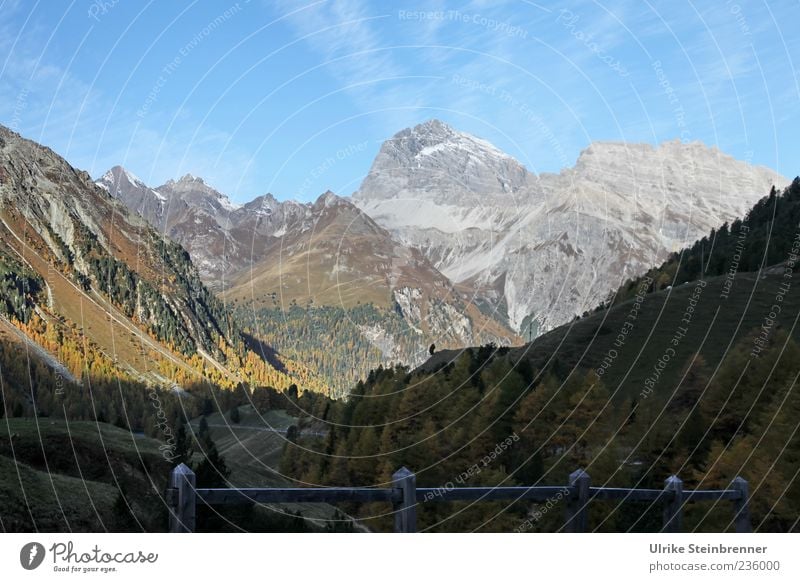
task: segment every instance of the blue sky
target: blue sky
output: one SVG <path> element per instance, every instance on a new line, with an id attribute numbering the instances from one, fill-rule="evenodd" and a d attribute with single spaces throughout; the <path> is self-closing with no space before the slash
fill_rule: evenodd
<path id="1" fill-rule="evenodd" d="M 123 164 L 152 186 L 187 173 L 198 175 L 239 202 L 270 191 L 279 198 L 313 199 L 328 188 L 346 196 L 358 187 L 382 141 L 403 128 L 434 117 L 495 143 L 535 172 L 556 171 L 571 164 L 591 141 L 612 140 L 657 143 L 668 139 L 700 140 L 736 157 L 774 168 L 790 178 L 800 173 L 800 42 L 798 1 L 642 1 L 620 2 L 436 1 L 369 2 L 365 0 L 166 2 L 121 0 L 0 2 L 0 122 L 50 147 L 95 177 L 115 164 Z"/>

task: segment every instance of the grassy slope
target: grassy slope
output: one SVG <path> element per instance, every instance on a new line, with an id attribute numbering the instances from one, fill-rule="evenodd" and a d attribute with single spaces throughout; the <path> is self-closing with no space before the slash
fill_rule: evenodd
<path id="1" fill-rule="evenodd" d="M 227 414 L 223 416 L 218 412 L 211 414 L 206 417 L 212 439 L 231 470 L 230 481 L 236 486 L 244 487 L 287 486 L 289 482 L 276 472 L 285 440 L 285 432 L 288 427 L 296 423 L 297 419 L 287 415 L 283 410 L 269 411 L 260 415 L 248 405 L 240 407 L 241 421 L 237 424 L 232 423 Z M 194 419 L 191 424 L 194 430 L 198 430 L 199 419 Z"/>
<path id="2" fill-rule="evenodd" d="M 206 417 L 212 439 L 231 472 L 229 479 L 231 486 L 242 487 L 295 487 L 299 485 L 277 472 L 286 440 L 285 431 L 291 426 L 296 425 L 297 419 L 289 415 L 284 410 L 272 410 L 260 415 L 249 404 L 240 408 L 240 421 L 237 425 L 230 421 L 228 414 L 213 413 Z M 327 521 L 333 518 L 336 508 L 330 505 L 315 503 L 295 503 L 265 505 L 268 511 L 287 512 L 299 512 L 305 518 L 323 527 Z M 194 419 L 191 424 L 194 430 L 198 429 L 200 419 Z M 309 427 L 310 432 L 318 429 Z"/>
<path id="3" fill-rule="evenodd" d="M 9 229 L 14 224 L 10 217 L 0 213 L 6 225 L 0 226 L 0 244 L 5 244 L 11 249 L 46 282 L 53 298 L 52 311 L 77 326 L 81 333 L 88 337 L 110 358 L 116 360 L 119 366 L 135 375 L 153 379 L 152 373 L 158 369 L 157 362 L 162 359 L 191 373 L 191 368 L 180 358 L 156 341 L 132 322 L 104 297 L 96 292 L 86 292 L 57 270 L 52 268 L 45 258 L 28 245 L 23 245 L 19 236 Z"/>
<path id="4" fill-rule="evenodd" d="M 121 486 L 145 526 L 150 530 L 160 517 L 153 515 L 153 501 L 158 508 L 157 494 L 165 487 L 170 466 L 163 459 L 158 450 L 159 442 L 104 423 L 59 421 L 47 419 L 5 418 L 0 420 L 0 513 L 3 531 L 101 531 L 115 528 L 113 505 Z"/>
<path id="5" fill-rule="evenodd" d="M 305 305 L 311 300 L 317 305 L 330 305 L 350 308 L 362 303 L 372 303 L 381 307 L 391 307 L 391 299 L 385 278 L 377 275 L 361 275 L 344 272 L 332 274 L 336 259 L 317 252 L 309 252 L 298 256 L 282 256 L 279 263 L 271 265 L 264 265 L 260 271 L 255 274 L 247 272 L 237 278 L 233 286 L 222 295 L 228 301 L 239 300 L 244 302 L 254 298 L 256 307 L 272 306 L 271 294 L 274 293 L 287 304 L 293 299 L 300 305 Z"/>
<path id="6" fill-rule="evenodd" d="M 15 463 L 10 457 L 0 456 L 0 504 L 3 508 L 0 518 L 3 532 L 28 531 L 104 531 L 116 496 L 115 488 L 107 484 L 36 470 L 25 464 Z"/>
<path id="7" fill-rule="evenodd" d="M 515 357 L 528 359 L 535 369 L 541 369 L 556 359 L 566 369 L 580 368 L 591 369 L 598 367 L 611 349 L 617 349 L 617 355 L 603 377 L 607 387 L 618 398 L 629 397 L 640 393 L 646 380 L 653 372 L 653 367 L 665 352 L 686 311 L 695 288 L 693 282 L 679 287 L 647 295 L 631 330 L 621 348 L 613 345 L 634 304 L 632 300 L 558 328 L 536 339 L 533 343 L 511 350 Z M 773 304 L 782 279 L 780 274 L 773 270 L 760 276 L 755 273 L 738 273 L 727 301 L 720 296 L 724 277 L 709 279 L 692 316 L 688 332 L 675 349 L 676 353 L 662 372 L 656 390 L 665 386 L 673 388 L 682 373 L 683 363 L 695 352 L 700 351 L 712 371 L 736 341 L 762 325 Z M 792 331 L 794 337 L 800 340 L 800 329 L 795 328 L 795 319 L 800 310 L 800 294 L 793 290 L 785 296 L 776 325 Z M 431 370 L 452 360 L 459 352 L 450 350 L 435 354 L 422 368 Z"/>

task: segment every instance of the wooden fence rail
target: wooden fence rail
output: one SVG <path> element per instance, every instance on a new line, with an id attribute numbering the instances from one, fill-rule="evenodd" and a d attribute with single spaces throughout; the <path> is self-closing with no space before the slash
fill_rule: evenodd
<path id="1" fill-rule="evenodd" d="M 172 471 L 166 497 L 170 512 L 169 532 L 193 532 L 196 528 L 196 508 L 197 504 L 216 505 L 266 503 L 285 503 L 388 502 L 392 504 L 395 518 L 395 532 L 416 532 L 416 509 L 419 502 L 482 501 L 533 501 L 544 502 L 555 499 L 565 499 L 565 518 L 563 530 L 569 532 L 587 532 L 589 503 L 594 500 L 645 502 L 657 502 L 663 504 L 663 532 L 680 532 L 683 506 L 688 502 L 725 500 L 733 503 L 735 531 L 742 533 L 751 532 L 748 483 L 740 477 L 733 480 L 729 488 L 724 490 L 684 490 L 682 481 L 676 476 L 667 477 L 664 489 L 644 489 L 592 487 L 589 475 L 584 470 L 578 470 L 569 475 L 569 482 L 562 486 L 535 486 L 416 488 L 416 475 L 404 466 L 394 474 L 391 488 L 350 487 L 280 488 L 197 488 L 194 473 L 182 463 Z"/>

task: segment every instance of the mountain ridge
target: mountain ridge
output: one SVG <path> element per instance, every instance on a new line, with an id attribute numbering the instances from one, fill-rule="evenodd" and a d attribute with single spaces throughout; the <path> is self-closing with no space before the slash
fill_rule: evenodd
<path id="1" fill-rule="evenodd" d="M 486 340 L 514 344 L 520 335 L 530 339 L 592 309 L 626 281 L 665 259 L 677 247 L 738 216 L 774 184 L 782 186 L 789 181 L 766 168 L 752 166 L 703 143 L 667 140 L 657 145 L 606 141 L 593 142 L 581 151 L 572 167 L 553 173 L 535 174 L 490 143 L 434 119 L 400 131 L 382 145 L 359 189 L 348 198 L 327 191 L 311 202 L 280 201 L 269 193 L 238 206 L 191 174 L 147 190 L 152 207 L 169 207 L 166 217 L 151 213 L 148 220 L 163 225 L 163 232 L 186 247 L 206 283 L 229 301 L 283 310 L 293 303 L 351 309 L 363 302 L 393 308 L 434 344 L 447 327 L 460 330 L 462 345 L 472 343 L 463 318 L 495 331 Z M 141 185 L 127 193 L 124 170 L 103 184 L 133 209 L 142 203 Z M 425 306 L 431 297 L 444 298 L 450 315 L 431 329 Z M 418 270 L 408 291 L 399 293 L 398 265 L 406 262 L 409 249 Z M 341 213 L 341 221 L 355 224 L 352 231 L 330 219 L 329 206 Z M 359 228 L 370 230 L 369 238 L 354 236 Z"/>
<path id="2" fill-rule="evenodd" d="M 546 331 L 593 307 L 625 279 L 662 260 L 680 242 L 693 239 L 739 215 L 773 185 L 784 186 L 789 181 L 766 168 L 755 167 L 697 142 L 666 141 L 658 146 L 597 141 L 582 151 L 573 167 L 557 173 L 529 174 L 521 164 L 511 165 L 503 155 L 477 165 L 460 147 L 441 147 L 414 166 L 407 163 L 419 150 L 414 133 L 430 137 L 429 126 L 422 124 L 388 139 L 353 199 L 358 206 L 402 241 L 423 251 L 433 264 L 455 283 L 493 291 L 503 297 L 508 311 L 507 325 L 519 332 Z M 459 132 L 441 131 L 438 138 L 464 140 Z M 505 186 L 517 168 L 519 178 L 512 189 Z M 438 195 L 428 196 L 428 182 L 440 187 Z M 562 289 L 561 281 L 570 280 L 572 289 Z M 495 296 L 480 299 L 499 305 Z"/>
<path id="3" fill-rule="evenodd" d="M 180 245 L 163 237 L 145 220 L 132 212 L 106 189 L 98 187 L 87 173 L 73 168 L 55 152 L 0 125 L 0 268 L 5 274 L 9 298 L 1 310 L 8 321 L 60 359 L 76 377 L 85 374 L 128 377 L 163 386 L 205 380 L 227 386 L 257 379 L 285 389 L 292 380 L 246 347 L 244 338 L 219 301 L 203 284 L 187 252 Z M 316 379 L 295 367 L 308 388 L 324 389 Z M 118 174 L 136 186 L 128 174 Z"/>

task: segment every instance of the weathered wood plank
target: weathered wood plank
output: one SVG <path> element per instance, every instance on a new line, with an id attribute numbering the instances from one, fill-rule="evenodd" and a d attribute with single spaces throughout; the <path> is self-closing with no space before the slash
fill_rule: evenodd
<path id="1" fill-rule="evenodd" d="M 749 507 L 749 486 L 747 481 L 741 477 L 736 477 L 731 484 L 731 488 L 738 493 L 738 498 L 734 500 L 734 515 L 735 531 L 738 533 L 750 533 L 752 528 Z"/>
<path id="2" fill-rule="evenodd" d="M 508 487 L 481 487 L 435 488 L 417 488 L 417 500 L 423 502 L 437 502 L 470 501 L 477 500 L 484 501 L 509 500 L 545 501 L 559 495 L 565 496 L 571 493 L 571 489 L 565 486 L 540 486 L 532 487 L 510 486 Z"/>
<path id="3" fill-rule="evenodd" d="M 399 493 L 392 489 L 362 488 L 237 488 L 233 489 L 197 489 L 198 500 L 209 505 L 262 503 L 311 503 L 318 502 L 322 503 L 347 502 L 394 502 L 399 499 Z"/>
<path id="4" fill-rule="evenodd" d="M 734 501 L 739 498 L 739 492 L 732 489 L 728 489 L 726 490 L 692 490 L 684 491 L 683 494 L 684 501 L 689 501 L 693 502 L 704 501 L 729 500 Z"/>
<path id="5" fill-rule="evenodd" d="M 653 501 L 662 498 L 666 493 L 660 489 L 632 489 L 620 488 L 598 487 L 591 487 L 589 493 L 590 499 L 599 501 L 610 500 L 616 500 L 636 502 L 639 501 Z"/>

